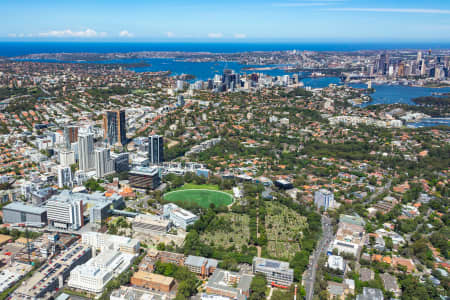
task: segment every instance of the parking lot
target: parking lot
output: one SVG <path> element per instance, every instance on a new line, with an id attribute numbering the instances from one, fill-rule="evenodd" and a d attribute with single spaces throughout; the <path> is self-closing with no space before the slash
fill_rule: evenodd
<path id="1" fill-rule="evenodd" d="M 17 299 L 28 299 L 25 297 L 36 297 L 40 296 L 48 291 L 57 291 L 59 287 L 60 276 L 62 276 L 62 280 L 65 280 L 69 275 L 70 270 L 77 264 L 87 256 L 90 257 L 91 248 L 86 246 L 76 243 L 48 261 L 48 263 L 43 265 L 35 274 L 20 287 L 16 290 L 15 295 L 22 298 Z"/>

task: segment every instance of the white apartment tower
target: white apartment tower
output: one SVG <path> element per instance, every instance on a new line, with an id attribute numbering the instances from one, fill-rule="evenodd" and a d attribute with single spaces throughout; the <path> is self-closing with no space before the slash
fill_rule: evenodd
<path id="1" fill-rule="evenodd" d="M 75 152 L 70 150 L 64 150 L 59 153 L 59 157 L 60 165 L 64 167 L 69 167 L 76 162 L 75 157 Z"/>
<path id="2" fill-rule="evenodd" d="M 94 141 L 93 134 L 91 133 L 88 133 L 84 134 L 79 134 L 78 139 L 79 164 L 79 169 L 82 171 L 89 171 L 93 169 L 94 169 Z"/>
<path id="3" fill-rule="evenodd" d="M 58 186 L 59 188 L 63 188 L 65 186 L 71 187 L 72 185 L 73 180 L 72 179 L 72 175 L 71 168 L 67 166 L 60 166 L 57 171 L 58 175 Z"/>
<path id="4" fill-rule="evenodd" d="M 99 178 L 105 177 L 103 176 L 110 174 L 114 172 L 114 161 L 111 159 L 110 154 L 110 150 L 106 148 L 99 148 L 94 150 L 94 156 L 96 175 Z"/>
<path id="5" fill-rule="evenodd" d="M 336 204 L 334 198 L 334 193 L 325 189 L 319 189 L 321 190 L 315 192 L 314 197 L 314 201 L 316 206 L 320 208 L 320 207 L 324 207 L 325 211 L 329 208 L 334 208 Z"/>

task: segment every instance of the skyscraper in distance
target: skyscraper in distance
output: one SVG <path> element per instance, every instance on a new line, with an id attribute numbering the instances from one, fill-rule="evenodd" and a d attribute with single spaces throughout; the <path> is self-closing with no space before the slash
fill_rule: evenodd
<path id="1" fill-rule="evenodd" d="M 164 160 L 164 150 L 163 137 L 158 135 L 154 135 L 149 137 L 149 160 L 150 164 L 158 164 L 163 162 Z"/>
<path id="2" fill-rule="evenodd" d="M 127 145 L 126 129 L 126 119 L 124 110 L 114 110 L 110 111 L 106 111 L 103 116 L 103 120 L 104 138 L 110 145 L 118 144 L 122 146 Z"/>

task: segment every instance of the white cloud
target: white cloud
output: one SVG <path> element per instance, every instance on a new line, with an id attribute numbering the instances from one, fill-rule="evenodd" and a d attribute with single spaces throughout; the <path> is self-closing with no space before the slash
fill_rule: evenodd
<path id="1" fill-rule="evenodd" d="M 169 38 L 171 38 L 175 37 L 175 33 L 171 32 L 166 32 L 166 36 Z"/>
<path id="2" fill-rule="evenodd" d="M 235 35 L 234 33 L 234 38 L 239 39 L 244 39 L 248 36 L 246 34 L 240 33 L 236 33 Z"/>
<path id="3" fill-rule="evenodd" d="M 54 30 L 47 32 L 40 33 L 36 36 L 43 37 L 56 37 L 60 38 L 69 37 L 89 38 L 98 37 L 104 37 L 107 35 L 106 32 L 95 32 L 97 31 L 91 29 L 87 29 L 83 31 L 73 31 L 69 29 L 65 29 L 67 30 Z"/>
<path id="4" fill-rule="evenodd" d="M 354 12 L 372 12 L 393 13 L 412 13 L 433 14 L 450 14 L 450 10 L 438 9 L 421 9 L 401 8 L 330 8 L 325 10 L 333 11 Z"/>
<path id="5" fill-rule="evenodd" d="M 223 34 L 221 33 L 209 33 L 208 36 L 210 38 L 222 38 L 223 36 Z"/>
<path id="6" fill-rule="evenodd" d="M 24 38 L 25 36 L 27 37 L 31 37 L 31 35 L 29 34 L 25 35 L 24 33 L 18 33 L 20 34 L 14 33 L 9 33 L 7 36 L 10 38 Z"/>
<path id="7" fill-rule="evenodd" d="M 122 37 L 132 37 L 135 35 L 126 30 L 123 30 L 119 32 L 119 36 Z"/>

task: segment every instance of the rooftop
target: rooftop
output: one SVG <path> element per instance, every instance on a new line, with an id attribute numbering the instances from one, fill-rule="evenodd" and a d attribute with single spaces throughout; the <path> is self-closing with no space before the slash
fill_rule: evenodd
<path id="1" fill-rule="evenodd" d="M 282 261 L 267 259 L 259 257 L 254 257 L 253 260 L 253 264 L 260 267 L 273 269 L 284 270 L 292 272 L 294 271 L 289 267 L 289 263 Z"/>
<path id="2" fill-rule="evenodd" d="M 208 280 L 207 287 L 225 290 L 232 292 L 244 291 L 248 291 L 250 288 L 250 286 L 253 276 L 249 275 L 242 275 L 238 273 L 228 271 L 219 269 L 216 269 L 213 274 Z M 234 287 L 230 284 L 229 279 L 230 276 L 239 277 L 238 283 L 237 287 Z"/>
<path id="3" fill-rule="evenodd" d="M 18 202 L 13 202 L 2 208 L 5 209 L 19 211 L 27 213 L 36 214 L 41 214 L 47 211 L 46 210 L 45 208 L 28 205 Z"/>
<path id="4" fill-rule="evenodd" d="M 161 217 L 154 215 L 143 214 L 139 214 L 134 218 L 133 222 L 138 222 L 155 225 L 159 226 L 163 226 L 167 227 L 170 222 L 170 221 L 161 218 Z"/>
<path id="5" fill-rule="evenodd" d="M 134 167 L 129 173 L 137 174 L 142 175 L 149 175 L 154 176 L 158 174 L 159 172 L 159 168 L 155 167 Z"/>
<path id="6" fill-rule="evenodd" d="M 148 281 L 155 282 L 166 285 L 169 285 L 175 280 L 171 277 L 169 277 L 161 275 L 140 270 L 139 272 L 134 273 L 133 277 L 137 279 L 144 280 Z"/>

